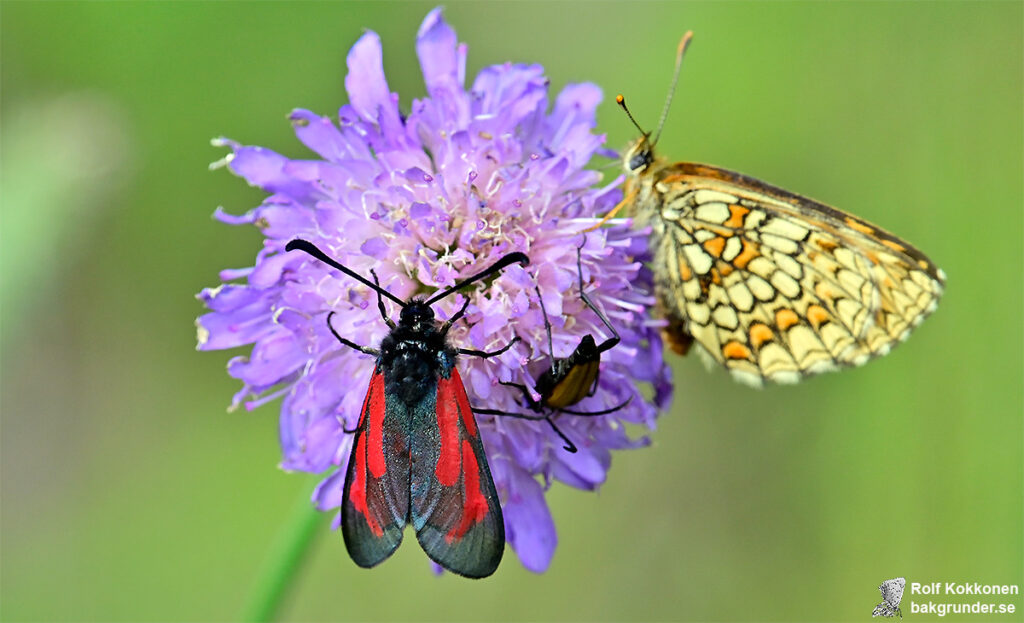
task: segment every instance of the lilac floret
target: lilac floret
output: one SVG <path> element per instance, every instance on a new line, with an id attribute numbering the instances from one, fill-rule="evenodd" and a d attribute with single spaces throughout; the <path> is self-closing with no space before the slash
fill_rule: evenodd
<path id="1" fill-rule="evenodd" d="M 374 360 L 338 343 L 325 324 L 329 311 L 339 335 L 375 347 L 387 332 L 372 291 L 306 255 L 283 251 L 292 238 L 306 238 L 360 275 L 375 269 L 382 286 L 401 299 L 446 287 L 515 250 L 529 255 L 531 265 L 510 267 L 487 285 L 449 297 L 434 305 L 439 320 L 449 318 L 469 296 L 467 315 L 448 334 L 457 347 L 493 351 L 519 336 L 522 340 L 493 360 L 462 356 L 458 363 L 472 405 L 523 414 L 522 395 L 498 381 L 529 385 L 552 363 L 536 287 L 553 324 L 554 357 L 567 357 L 588 332 L 600 343 L 610 335 L 578 294 L 577 247 L 581 247 L 583 277 L 588 295 L 618 329 L 622 342 L 604 354 L 597 391 L 572 408 L 591 412 L 630 402 L 620 410 L 600 417 L 557 416 L 558 426 L 580 449 L 572 455 L 545 422 L 481 415 L 478 423 L 504 513 L 508 541 L 526 568 L 539 573 L 548 567 L 558 540 L 544 493 L 554 480 L 591 491 L 607 479 L 612 450 L 645 446 L 648 438 L 630 436 L 626 423 L 653 428 L 657 414 L 670 402 L 671 386 L 656 321 L 650 319 L 652 277 L 643 263 L 647 256 L 646 234 L 623 221 L 583 234 L 621 199 L 620 178 L 600 187 L 601 174 L 585 168 L 594 154 L 608 155 L 603 136 L 593 132 L 601 90 L 592 84 L 568 85 L 549 107 L 549 84 L 540 66 L 507 63 L 484 68 L 466 90 L 466 48 L 437 8 L 429 13 L 418 32 L 416 48 L 429 96 L 412 102 L 405 116 L 384 77 L 379 35 L 367 31 L 349 51 L 345 84 L 350 99 L 334 119 L 299 109 L 289 115 L 298 139 L 317 156 L 307 160 L 290 159 L 271 150 L 219 138 L 214 142 L 231 150 L 219 164 L 270 194 L 261 205 L 238 217 L 218 209 L 214 217 L 228 225 L 256 225 L 266 238 L 253 267 L 221 271 L 222 284 L 197 295 L 210 311 L 197 319 L 199 350 L 214 350 L 253 345 L 249 355 L 232 358 L 227 372 L 244 383 L 231 405 L 251 409 L 282 396 L 280 430 L 283 469 L 326 474 L 312 496 L 317 509 L 334 512 L 339 508 L 352 439 Z"/>

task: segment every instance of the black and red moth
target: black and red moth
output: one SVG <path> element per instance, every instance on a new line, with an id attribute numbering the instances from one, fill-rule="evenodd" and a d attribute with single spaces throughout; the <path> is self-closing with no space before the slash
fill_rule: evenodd
<path id="1" fill-rule="evenodd" d="M 504 553 L 504 525 L 500 505 L 472 409 L 455 364 L 458 353 L 488 358 L 506 351 L 518 338 L 494 353 L 452 347 L 445 338 L 450 326 L 464 315 L 469 300 L 447 321 L 439 324 L 430 305 L 514 263 L 528 264 L 528 256 L 517 252 L 507 254 L 490 267 L 426 300 L 403 301 L 333 260 L 307 240 L 295 239 L 286 244 L 286 251 L 302 250 L 376 291 L 378 307 L 390 330 L 377 349 L 357 345 L 337 334 L 330 322 L 334 312 L 327 314 L 328 327 L 341 344 L 377 357 L 361 413 L 346 473 L 341 510 L 341 528 L 348 553 L 358 566 L 370 568 L 387 559 L 401 543 L 405 526 L 412 523 L 421 547 L 433 561 L 453 573 L 472 578 L 486 577 L 495 571 Z M 387 316 L 382 296 L 402 306 L 398 325 Z"/>
<path id="2" fill-rule="evenodd" d="M 629 403 L 630 399 L 614 407 L 598 411 L 578 411 L 569 408 L 595 393 L 599 378 L 601 354 L 616 346 L 620 341 L 620 336 L 606 316 L 596 307 L 584 291 L 581 255 L 582 246 L 577 251 L 577 262 L 580 296 L 585 305 L 594 312 L 612 335 L 598 345 L 591 334 L 585 335 L 572 353 L 567 358 L 555 358 L 552 337 L 552 327 L 544 307 L 540 289 L 535 288 L 546 328 L 549 355 L 552 359 L 552 365 L 537 377 L 534 388 L 540 399 L 535 399 L 525 385 L 501 380 L 501 384 L 520 390 L 526 407 L 538 414 L 548 413 L 541 418 L 534 415 L 512 413 L 499 410 L 475 408 L 476 412 L 481 414 L 500 415 L 526 419 L 544 419 L 564 442 L 564 449 L 571 453 L 577 452 L 577 447 L 556 425 L 552 418 L 560 412 L 578 416 L 595 416 L 606 415 L 621 409 Z"/>

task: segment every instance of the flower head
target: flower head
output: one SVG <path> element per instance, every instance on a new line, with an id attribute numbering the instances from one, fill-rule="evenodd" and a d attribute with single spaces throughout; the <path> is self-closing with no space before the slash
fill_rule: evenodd
<path id="1" fill-rule="evenodd" d="M 631 399 L 625 407 L 603 417 L 558 416 L 558 427 L 580 450 L 569 454 L 546 422 L 482 415 L 477 417 L 491 471 L 502 502 L 508 540 L 528 569 L 542 572 L 550 562 L 558 538 L 543 494 L 553 480 L 592 490 L 605 481 L 613 450 L 646 444 L 628 435 L 622 423 L 653 424 L 658 409 L 666 405 L 671 391 L 656 324 L 649 320 L 651 278 L 643 263 L 647 238 L 620 219 L 607 228 L 580 234 L 620 199 L 619 180 L 602 188 L 599 174 L 584 168 L 605 140 L 592 132 L 601 91 L 591 83 L 566 86 L 549 110 L 548 83 L 540 66 L 507 64 L 488 67 L 465 89 L 466 50 L 437 8 L 423 20 L 416 46 L 428 93 L 403 114 L 384 77 L 379 36 L 368 31 L 351 47 L 345 84 L 350 100 L 334 120 L 300 109 L 289 115 L 299 139 L 319 157 L 306 160 L 289 159 L 270 150 L 218 139 L 232 151 L 223 161 L 231 171 L 271 194 L 245 216 L 215 215 L 228 224 L 255 224 L 266 237 L 253 268 L 222 271 L 223 285 L 199 293 L 210 312 L 197 319 L 201 351 L 253 345 L 251 355 L 232 358 L 227 372 L 244 383 L 232 402 L 250 409 L 282 395 L 280 434 L 284 469 L 328 474 L 313 494 L 316 506 L 325 511 L 339 507 L 352 435 L 373 367 L 373 360 L 338 343 L 325 322 L 332 310 L 335 331 L 356 343 L 375 347 L 387 333 L 373 291 L 302 253 L 285 253 L 284 246 L 293 238 L 305 238 L 360 275 L 374 269 L 385 289 L 402 299 L 449 286 L 516 250 L 528 255 L 530 266 L 506 268 L 497 278 L 436 303 L 437 317 L 447 320 L 470 298 L 466 318 L 453 326 L 448 338 L 455 347 L 494 351 L 517 336 L 522 339 L 500 357 L 485 360 L 463 355 L 457 363 L 473 406 L 523 413 L 523 395 L 499 380 L 529 386 L 552 362 L 537 289 L 553 326 L 553 356 L 566 358 L 589 332 L 602 341 L 609 333 L 578 293 L 577 247 L 587 294 L 615 325 L 623 341 L 604 354 L 597 391 L 573 408 L 589 411 L 607 409 Z M 642 398 L 637 381 L 654 386 L 654 404 Z"/>

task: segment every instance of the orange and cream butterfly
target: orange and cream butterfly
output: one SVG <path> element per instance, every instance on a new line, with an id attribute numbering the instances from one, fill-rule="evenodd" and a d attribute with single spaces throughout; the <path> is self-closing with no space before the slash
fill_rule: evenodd
<path id="1" fill-rule="evenodd" d="M 944 272 L 912 245 L 857 217 L 742 174 L 708 165 L 684 162 L 672 163 L 654 157 L 653 148 L 659 137 L 679 75 L 682 58 L 693 32 L 688 32 L 678 46 L 674 78 L 654 140 L 631 116 L 621 95 L 616 98 L 642 136 L 627 151 L 622 161 L 627 174 L 624 202 L 637 226 L 650 225 L 656 297 L 669 326 L 662 332 L 671 347 L 683 355 L 693 342 L 707 359 L 726 367 L 738 380 L 759 387 L 766 380 L 790 384 L 810 375 L 857 365 L 886 354 L 936 308 L 945 280 Z"/>

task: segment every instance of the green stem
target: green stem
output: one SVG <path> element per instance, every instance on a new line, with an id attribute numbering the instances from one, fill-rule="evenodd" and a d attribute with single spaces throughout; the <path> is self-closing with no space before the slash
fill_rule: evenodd
<path id="1" fill-rule="evenodd" d="M 321 515 L 311 504 L 309 483 L 304 483 L 300 498 L 294 506 L 287 520 L 272 543 L 244 609 L 242 620 L 250 622 L 267 622 L 275 620 L 290 590 L 293 586 L 300 570 L 322 525 Z"/>

